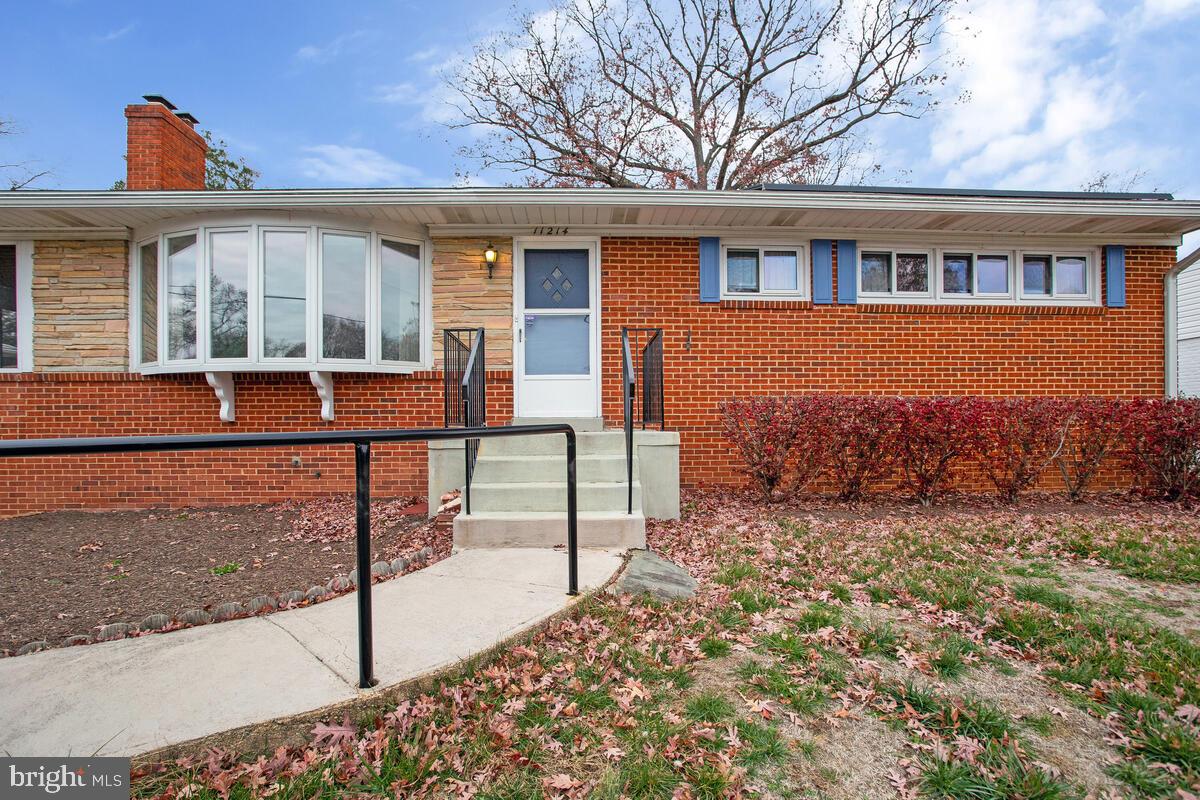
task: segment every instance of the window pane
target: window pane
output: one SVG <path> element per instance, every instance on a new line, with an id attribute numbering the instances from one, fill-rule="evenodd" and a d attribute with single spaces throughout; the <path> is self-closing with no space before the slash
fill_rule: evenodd
<path id="1" fill-rule="evenodd" d="M 727 291 L 732 292 L 759 292 L 758 269 L 758 250 L 728 250 L 727 255 Z"/>
<path id="2" fill-rule="evenodd" d="M 141 363 L 155 363 L 158 357 L 158 334 L 157 323 L 158 301 L 158 241 L 141 245 L 139 259 L 141 323 Z"/>
<path id="3" fill-rule="evenodd" d="M 384 240 L 381 249 L 381 317 L 382 360 L 415 362 L 420 360 L 420 248 L 415 245 Z"/>
<path id="4" fill-rule="evenodd" d="M 861 277 L 862 291 L 866 292 L 887 293 L 891 292 L 891 253 L 871 253 L 863 252 L 861 260 L 862 273 Z"/>
<path id="5" fill-rule="evenodd" d="M 973 257 L 969 255 L 963 255 L 945 254 L 943 258 L 943 292 L 950 294 L 971 294 L 973 290 Z"/>
<path id="6" fill-rule="evenodd" d="M 590 371 L 590 315 L 550 315 L 526 314 L 524 318 L 525 332 L 524 371 L 526 375 L 587 375 Z"/>
<path id="7" fill-rule="evenodd" d="M 998 294 L 1007 294 L 1009 290 L 1008 280 L 1009 266 L 1009 260 L 1007 256 L 999 255 L 983 255 L 978 258 L 978 289 L 979 293 Z"/>
<path id="8" fill-rule="evenodd" d="M 765 251 L 763 258 L 764 268 L 764 289 L 774 291 L 798 291 L 798 274 L 797 255 L 795 251 Z"/>
<path id="9" fill-rule="evenodd" d="M 1055 264 L 1055 278 L 1054 291 L 1056 295 L 1072 294 L 1077 295 L 1087 294 L 1086 271 L 1087 259 L 1080 257 L 1056 257 Z"/>
<path id="10" fill-rule="evenodd" d="M 928 293 L 928 256 L 924 254 L 897 254 L 897 292 Z"/>
<path id="11" fill-rule="evenodd" d="M 263 306 L 263 356 L 271 358 L 305 358 L 307 354 L 306 341 L 306 281 L 307 233 L 303 231 L 268 231 L 263 234 L 264 301 Z"/>
<path id="12" fill-rule="evenodd" d="M 210 281 L 210 354 L 211 358 L 246 358 L 248 354 L 248 278 L 249 234 L 245 232 L 223 232 L 211 234 L 209 239 Z"/>
<path id="13" fill-rule="evenodd" d="M 16 368 L 18 364 L 16 265 L 16 245 L 0 245 L 0 368 Z"/>
<path id="14" fill-rule="evenodd" d="M 366 359 L 366 239 L 358 236 L 323 234 L 321 239 L 322 253 L 322 355 L 326 358 L 353 359 Z"/>
<path id="15" fill-rule="evenodd" d="M 1051 290 L 1051 261 L 1049 256 L 1037 255 L 1025 255 L 1023 261 L 1023 294 L 1028 295 L 1049 295 Z"/>
<path id="16" fill-rule="evenodd" d="M 586 309 L 590 307 L 589 252 L 581 249 L 567 250 L 530 250 L 524 252 L 525 307 L 533 309 L 552 308 L 571 308 Z"/>
<path id="17" fill-rule="evenodd" d="M 196 355 L 196 291 L 197 235 L 189 234 L 167 239 L 168 323 L 168 358 L 172 360 L 194 359 Z"/>

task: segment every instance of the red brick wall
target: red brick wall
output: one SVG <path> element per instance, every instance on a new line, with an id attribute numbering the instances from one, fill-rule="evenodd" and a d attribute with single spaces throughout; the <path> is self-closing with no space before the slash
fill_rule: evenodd
<path id="1" fill-rule="evenodd" d="M 1174 264 L 1174 250 L 1166 247 L 1128 247 L 1126 309 L 832 305 L 742 301 L 701 304 L 698 299 L 698 243 L 696 239 L 607 238 L 602 241 L 603 401 L 605 419 L 619 425 L 622 412 L 620 388 L 620 329 L 622 325 L 665 328 L 665 403 L 668 426 L 681 433 L 681 478 L 685 484 L 740 481 L 729 448 L 721 436 L 716 404 L 729 396 L 792 391 L 911 394 L 1056 395 L 1092 394 L 1122 396 L 1163 394 L 1163 274 Z M 684 348 L 690 330 L 691 350 Z"/>
<path id="2" fill-rule="evenodd" d="M 188 124 L 160 104 L 128 105 L 125 110 L 127 121 L 127 171 L 126 188 L 130 190 L 203 190 L 205 186 L 205 160 L 207 147 L 203 138 Z"/>
<path id="3" fill-rule="evenodd" d="M 335 422 L 320 421 L 317 395 L 306 374 L 236 374 L 236 424 L 218 421 L 218 401 L 202 375 L 148 377 L 107 373 L 0 374 L 0 438 L 210 433 L 404 427 L 441 427 L 443 415 L 441 373 L 425 372 L 411 376 L 335 373 Z M 46 510 L 74 508 L 96 509 L 273 502 L 292 497 L 309 497 L 354 490 L 353 455 L 349 445 L 340 446 L 0 460 L 0 517 Z M 425 444 L 373 445 L 372 487 L 377 496 L 425 495 L 427 462 Z M 494 425 L 511 418 L 511 370 L 489 373 L 489 419 Z M 291 465 L 297 455 L 303 466 Z"/>

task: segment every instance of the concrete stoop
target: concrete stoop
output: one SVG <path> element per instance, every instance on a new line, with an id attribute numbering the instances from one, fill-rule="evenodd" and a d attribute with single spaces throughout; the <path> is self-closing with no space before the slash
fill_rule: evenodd
<path id="1" fill-rule="evenodd" d="M 455 548 L 508 547 L 551 547 L 566 543 L 566 462 L 561 435 L 482 440 L 471 486 L 471 514 L 460 513 L 453 524 Z M 646 545 L 639 458 L 634 458 L 633 513 L 628 513 L 627 466 L 623 431 L 596 430 L 594 425 L 571 421 L 578 428 L 576 465 L 579 536 L 580 547 L 641 548 Z"/>

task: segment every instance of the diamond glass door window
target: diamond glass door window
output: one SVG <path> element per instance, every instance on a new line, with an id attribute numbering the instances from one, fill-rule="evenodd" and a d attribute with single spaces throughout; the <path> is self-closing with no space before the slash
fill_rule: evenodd
<path id="1" fill-rule="evenodd" d="M 526 250 L 525 255 L 525 283 L 524 296 L 526 309 L 586 309 L 590 307 L 590 289 L 588 279 L 588 252 L 584 250 Z"/>

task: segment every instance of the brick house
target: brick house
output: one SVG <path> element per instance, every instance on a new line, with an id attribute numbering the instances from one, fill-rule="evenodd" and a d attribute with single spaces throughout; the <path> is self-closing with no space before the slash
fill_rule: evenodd
<path id="1" fill-rule="evenodd" d="M 488 423 L 554 416 L 622 424 L 622 328 L 661 328 L 665 424 L 678 438 L 678 483 L 739 481 L 719 428 L 717 403 L 728 396 L 785 391 L 1161 396 L 1165 375 L 1164 284 L 1182 234 L 1200 227 L 1200 204 L 1160 194 L 1097 194 L 779 186 L 732 192 L 510 188 L 203 191 L 204 143 L 190 118 L 155 98 L 128 108 L 128 191 L 25 191 L 0 194 L 0 273 L 3 277 L 3 438 L 443 425 L 446 407 L 443 362 L 449 328 L 485 331 Z M 350 490 L 353 467 L 342 451 L 280 449 L 0 462 L 0 516 L 60 508 L 134 507 L 262 501 Z M 434 493 L 429 469 L 438 456 L 421 445 L 378 448 L 374 491 L 386 495 Z"/>

